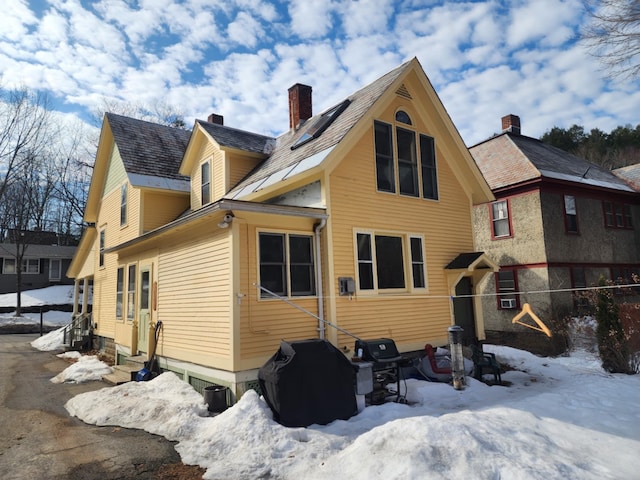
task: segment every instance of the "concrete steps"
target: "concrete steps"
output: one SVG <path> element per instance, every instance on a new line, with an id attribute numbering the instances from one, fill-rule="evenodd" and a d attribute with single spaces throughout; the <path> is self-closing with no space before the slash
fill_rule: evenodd
<path id="1" fill-rule="evenodd" d="M 112 385 L 118 385 L 129 382 L 135 379 L 135 374 L 144 367 L 144 364 L 147 360 L 147 356 L 140 355 L 136 356 L 127 357 L 126 363 L 119 365 L 115 365 L 113 373 L 102 376 L 102 380 Z"/>

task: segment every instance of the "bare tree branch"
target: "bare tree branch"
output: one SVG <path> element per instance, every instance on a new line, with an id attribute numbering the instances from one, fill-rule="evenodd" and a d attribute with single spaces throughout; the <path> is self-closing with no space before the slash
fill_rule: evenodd
<path id="1" fill-rule="evenodd" d="M 598 57 L 611 77 L 628 78 L 640 78 L 640 0 L 583 0 L 586 9 L 592 20 L 582 32 L 582 38 L 592 54 Z"/>

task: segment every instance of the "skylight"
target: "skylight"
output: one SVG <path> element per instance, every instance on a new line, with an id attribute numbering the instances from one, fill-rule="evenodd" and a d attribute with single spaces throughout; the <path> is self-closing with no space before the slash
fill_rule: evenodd
<path id="1" fill-rule="evenodd" d="M 348 99 L 331 108 L 318 117 L 297 140 L 292 146 L 291 149 L 293 150 L 320 136 L 331 124 L 347 107 L 351 103 Z"/>

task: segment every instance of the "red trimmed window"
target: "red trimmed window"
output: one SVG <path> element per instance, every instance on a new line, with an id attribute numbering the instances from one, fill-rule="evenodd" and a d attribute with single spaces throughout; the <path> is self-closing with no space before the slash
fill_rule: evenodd
<path id="1" fill-rule="evenodd" d="M 630 205 L 616 202 L 607 201 L 603 201 L 603 208 L 605 224 L 606 227 L 611 228 L 633 229 L 632 214 Z"/>
<path id="2" fill-rule="evenodd" d="M 492 238 L 503 238 L 512 236 L 511 229 L 511 225 L 509 207 L 509 202 L 506 200 L 500 200 L 490 204 L 490 216 L 492 224 Z"/>
<path id="3" fill-rule="evenodd" d="M 498 309 L 508 310 L 509 309 L 518 309 L 520 305 L 519 296 L 516 292 L 518 291 L 517 272 L 516 270 L 501 270 L 495 274 L 497 298 L 498 300 Z"/>
<path id="4" fill-rule="evenodd" d="M 578 226 L 578 221 L 576 203 L 575 197 L 570 195 L 564 195 L 564 211 L 565 227 L 566 233 L 571 234 L 575 234 L 579 233 Z"/>

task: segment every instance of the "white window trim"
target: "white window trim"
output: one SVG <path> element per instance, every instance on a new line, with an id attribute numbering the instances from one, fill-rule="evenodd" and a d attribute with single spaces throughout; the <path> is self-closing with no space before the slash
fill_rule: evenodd
<path id="1" fill-rule="evenodd" d="M 15 258 L 3 258 L 3 267 L 2 271 L 4 275 L 13 275 L 17 274 L 16 263 Z M 8 262 L 12 263 L 11 267 L 13 271 L 14 272 L 7 272 L 7 264 Z"/>
<path id="2" fill-rule="evenodd" d="M 258 284 L 262 285 L 260 275 L 260 234 L 267 234 L 284 235 L 285 239 L 285 268 L 287 287 L 286 295 L 281 296 L 284 298 L 298 300 L 300 299 L 317 298 L 318 284 L 315 285 L 315 294 L 311 295 L 291 295 L 291 270 L 289 246 L 289 237 L 292 235 L 310 237 L 312 244 L 312 263 L 314 271 L 314 283 L 317 272 L 316 255 L 316 241 L 314 235 L 307 231 L 301 231 L 269 229 L 256 229 L 256 261 L 257 269 L 256 276 L 258 280 Z M 258 288 L 258 301 L 268 301 L 277 300 L 277 297 L 262 297 L 263 291 Z"/>
<path id="3" fill-rule="evenodd" d="M 120 227 L 123 228 L 127 226 L 128 224 L 129 210 L 128 212 L 129 196 L 129 186 L 126 182 L 121 185 L 120 190 Z"/>
<path id="4" fill-rule="evenodd" d="M 379 190 L 377 185 L 378 179 L 378 175 L 376 161 L 374 161 L 374 176 L 376 183 L 376 192 L 382 194 L 388 194 L 400 197 L 409 198 L 413 198 L 427 201 L 440 202 L 440 186 L 439 182 L 440 174 L 438 164 L 436 141 L 435 137 L 423 131 L 420 131 L 414 123 L 407 124 L 396 120 L 396 116 L 399 111 L 402 111 L 412 119 L 416 116 L 414 113 L 409 114 L 407 107 L 400 107 L 395 111 L 392 122 L 380 119 L 374 119 L 373 129 L 374 145 L 374 160 L 377 154 L 375 142 L 375 122 L 387 125 L 391 128 L 391 159 L 393 167 L 394 185 L 394 192 Z M 416 178 L 418 189 L 417 195 L 401 193 L 400 188 L 400 164 L 398 156 L 398 128 L 413 132 L 414 136 L 414 151 L 416 163 Z M 424 186 L 422 157 L 421 144 L 421 135 L 433 139 L 433 146 L 434 164 L 436 187 L 436 198 L 425 197 Z"/>
<path id="5" fill-rule="evenodd" d="M 201 207 L 207 205 L 213 202 L 213 183 L 212 166 L 213 160 L 214 159 L 210 158 L 200 164 L 199 167 L 200 186 L 200 190 L 199 194 Z M 208 172 L 209 176 L 208 183 L 208 192 L 209 198 L 207 202 L 204 201 L 203 194 L 204 183 L 203 182 L 202 173 L 203 167 L 206 163 L 208 166 Z"/>
<path id="6" fill-rule="evenodd" d="M 360 296 L 372 296 L 388 294 L 409 293 L 407 294 L 416 293 L 424 294 L 429 292 L 428 271 L 428 266 L 426 254 L 426 243 L 425 236 L 421 234 L 408 232 L 365 229 L 353 229 L 353 240 L 355 271 L 356 290 Z M 377 263 L 375 247 L 375 236 L 389 236 L 402 238 L 402 258 L 405 280 L 405 288 L 398 288 L 382 289 L 378 288 L 377 269 Z M 372 257 L 373 269 L 373 289 L 361 289 L 360 284 L 358 249 L 357 237 L 359 233 L 371 236 Z M 417 238 L 421 240 L 422 248 L 425 287 L 414 287 L 413 268 L 413 259 L 411 255 L 411 238 Z"/>
<path id="7" fill-rule="evenodd" d="M 49 280 L 54 281 L 58 281 L 62 279 L 62 260 L 60 259 L 49 259 Z M 52 276 L 52 273 L 53 263 L 57 263 L 58 267 L 54 273 Z"/>

